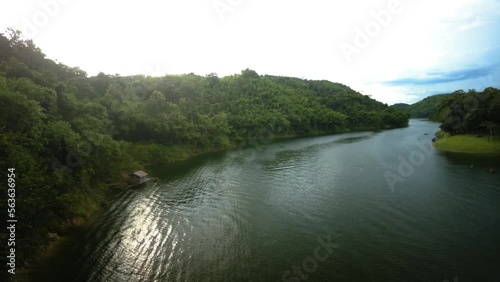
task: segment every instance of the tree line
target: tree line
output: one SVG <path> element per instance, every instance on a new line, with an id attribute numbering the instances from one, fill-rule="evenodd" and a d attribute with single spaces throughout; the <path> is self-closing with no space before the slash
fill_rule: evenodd
<path id="1" fill-rule="evenodd" d="M 409 104 L 399 103 L 391 106 L 402 110 L 410 114 L 411 118 L 426 118 L 433 121 L 436 121 L 436 116 L 438 109 L 438 107 L 442 101 L 446 99 L 450 94 L 439 94 L 427 97 L 420 101 L 413 104 Z"/>
<path id="2" fill-rule="evenodd" d="M 475 134 L 486 133 L 491 137 L 495 137 L 500 128 L 500 90 L 492 87 L 489 87 L 480 92 L 471 89 L 467 92 L 459 90 L 449 95 L 440 103 L 434 116 L 436 120 L 441 122 L 440 128 L 444 131 L 453 135 L 458 134 L 465 134 L 470 133 Z"/>

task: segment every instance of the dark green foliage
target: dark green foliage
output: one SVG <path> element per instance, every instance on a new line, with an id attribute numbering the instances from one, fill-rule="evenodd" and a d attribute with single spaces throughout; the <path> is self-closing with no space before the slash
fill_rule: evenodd
<path id="1" fill-rule="evenodd" d="M 23 40 L 18 32 L 9 30 L 7 36 L 0 35 L 0 168 L 15 167 L 19 174 L 17 185 L 18 220 L 24 223 L 17 232 L 20 247 L 18 261 L 27 262 L 48 240 L 47 233 L 64 231 L 64 223 L 75 217 L 85 217 L 97 209 L 107 184 L 121 180 L 123 173 L 148 163 L 166 162 L 204 152 L 233 148 L 240 145 L 251 145 L 254 139 L 264 136 L 292 136 L 331 133 L 357 129 L 380 129 L 407 126 L 408 115 L 354 91 L 346 86 L 326 81 L 313 81 L 287 77 L 261 76 L 255 71 L 247 69 L 236 75 L 220 78 L 215 74 L 200 76 L 192 74 L 157 77 L 132 76 L 124 77 L 102 74 L 91 77 L 78 68 L 73 68 L 51 61 L 29 40 Z M 6 201 L 2 201 L 0 208 L 4 210 Z"/>
<path id="2" fill-rule="evenodd" d="M 500 127 L 500 90 L 490 87 L 481 92 L 477 92 L 471 89 L 467 93 L 461 90 L 456 91 L 452 94 L 447 96 L 438 106 L 438 113 L 439 121 L 442 122 L 441 127 L 443 131 L 453 134 L 470 133 L 477 133 L 484 132 L 493 137 Z"/>
<path id="3" fill-rule="evenodd" d="M 391 106 L 392 107 L 405 111 L 411 106 L 410 104 L 402 103 L 397 103 Z"/>
<path id="4" fill-rule="evenodd" d="M 442 101 L 446 99 L 449 94 L 440 94 L 436 95 L 430 96 L 416 103 L 410 105 L 406 104 L 395 104 L 390 107 L 399 109 L 404 111 L 410 114 L 411 118 L 428 118 L 431 120 L 435 120 L 439 119 L 437 115 L 438 113 L 438 107 Z"/>

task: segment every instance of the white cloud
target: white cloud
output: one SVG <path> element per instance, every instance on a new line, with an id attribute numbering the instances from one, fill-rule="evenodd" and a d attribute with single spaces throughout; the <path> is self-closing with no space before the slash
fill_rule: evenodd
<path id="1" fill-rule="evenodd" d="M 369 44 L 354 55 L 351 63 L 347 62 L 339 46 L 341 42 L 353 42 L 357 28 L 364 29 L 374 20 L 373 14 L 387 9 L 392 0 L 360 1 L 347 1 L 314 0 L 310 1 L 286 0 L 267 1 L 263 0 L 219 0 L 225 3 L 238 3 L 229 11 L 225 11 L 223 21 L 213 6 L 213 0 L 128 1 L 66 0 L 67 4 L 61 5 L 57 13 L 36 35 L 35 42 L 50 57 L 72 66 L 78 66 L 92 74 L 102 71 L 113 74 L 193 73 L 204 74 L 215 72 L 221 75 L 229 75 L 249 67 L 261 74 L 287 75 L 312 79 L 325 79 L 346 84 L 384 102 L 415 101 L 421 95 L 448 87 L 450 91 L 462 84 L 430 85 L 426 89 L 398 87 L 389 87 L 382 82 L 410 76 L 423 76 L 430 71 L 447 71 L 470 65 L 491 63 L 491 59 L 485 56 L 497 53 L 500 45 L 497 39 L 500 5 L 498 1 L 490 0 L 468 1 L 464 0 L 422 1 L 400 0 L 402 11 L 391 16 L 390 24 L 381 28 L 377 35 L 370 38 Z M 63 0 L 1 1 L 0 18 L 0 30 L 10 26 L 23 30 L 23 19 L 30 19 L 42 9 L 38 3 Z"/>

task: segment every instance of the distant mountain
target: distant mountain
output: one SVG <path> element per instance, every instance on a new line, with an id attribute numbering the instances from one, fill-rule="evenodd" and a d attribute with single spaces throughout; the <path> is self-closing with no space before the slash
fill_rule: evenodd
<path id="1" fill-rule="evenodd" d="M 392 107 L 402 110 L 410 114 L 411 118 L 423 118 L 436 119 L 438 112 L 438 107 L 442 101 L 446 99 L 451 94 L 439 94 L 430 96 L 416 103 L 410 105 L 408 104 L 400 103 L 392 105 Z"/>
<path id="2" fill-rule="evenodd" d="M 403 103 L 398 103 L 393 105 L 392 106 L 392 107 L 405 111 L 412 105 Z"/>

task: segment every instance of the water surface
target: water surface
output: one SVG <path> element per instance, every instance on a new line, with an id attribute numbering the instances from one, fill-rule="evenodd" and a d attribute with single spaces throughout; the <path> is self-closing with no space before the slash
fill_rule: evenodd
<path id="1" fill-rule="evenodd" d="M 122 192 L 114 197 L 110 208 L 99 215 L 87 226 L 73 235 L 72 240 L 53 262 L 38 269 L 36 281 L 303 281 L 450 281 L 457 277 L 459 281 L 500 281 L 500 173 L 492 174 L 488 171 L 491 166 L 500 171 L 499 159 L 444 153 L 431 148 L 431 140 L 439 124 L 412 119 L 409 127 L 375 133 L 363 132 L 284 141 L 231 152 L 207 155 L 171 165 L 151 168 L 150 173 L 160 178 L 156 182 Z M 387 175 L 397 176 L 399 180 L 391 187 L 386 179 Z M 331 248 L 324 248 L 325 241 Z"/>

